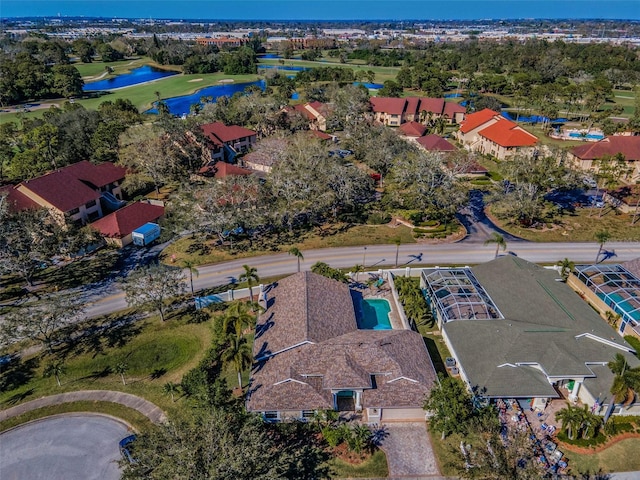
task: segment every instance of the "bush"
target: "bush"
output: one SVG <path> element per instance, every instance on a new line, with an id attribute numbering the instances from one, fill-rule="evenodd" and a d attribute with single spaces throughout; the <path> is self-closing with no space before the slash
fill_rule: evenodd
<path id="1" fill-rule="evenodd" d="M 339 426 L 327 426 L 322 428 L 321 432 L 323 437 L 329 446 L 333 448 L 337 447 L 341 443 L 343 442 L 350 432 L 347 426 L 343 424 Z"/>
<path id="2" fill-rule="evenodd" d="M 388 213 L 376 211 L 377 212 L 373 212 L 368 216 L 367 221 L 368 224 L 377 225 L 381 225 L 389 223 L 391 221 L 391 217 Z"/>
<path id="3" fill-rule="evenodd" d="M 439 222 L 435 220 L 426 220 L 428 221 L 421 222 L 417 224 L 418 226 L 423 227 L 434 227 L 439 225 Z"/>
<path id="4" fill-rule="evenodd" d="M 636 338 L 635 336 L 627 335 L 623 338 L 637 351 L 636 356 L 640 355 L 640 339 Z"/>
<path id="5" fill-rule="evenodd" d="M 557 438 L 564 443 L 581 447 L 588 447 L 595 446 L 606 443 L 607 437 L 603 432 L 599 432 L 594 438 L 586 439 L 578 438 L 574 440 L 570 440 L 567 435 L 565 431 L 562 431 L 557 434 Z"/>

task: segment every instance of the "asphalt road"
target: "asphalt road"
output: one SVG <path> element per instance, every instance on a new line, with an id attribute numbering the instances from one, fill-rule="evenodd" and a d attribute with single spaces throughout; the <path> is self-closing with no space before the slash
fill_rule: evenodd
<path id="1" fill-rule="evenodd" d="M 120 478 L 120 471 L 117 462 L 120 458 L 119 441 L 130 434 L 125 424 L 110 417 L 86 414 L 51 417 L 29 423 L 9 431 L 0 435 L 0 477 L 4 480 L 36 480 L 40 479 L 91 480 L 116 480 Z"/>
<path id="2" fill-rule="evenodd" d="M 414 244 L 400 245 L 398 263 L 400 267 L 419 265 L 468 265 L 486 262 L 494 258 L 495 246 L 464 242 L 436 245 Z M 237 281 L 238 277 L 243 271 L 242 264 L 248 264 L 256 268 L 260 277 L 265 278 L 293 273 L 297 271 L 297 262 L 296 257 L 283 253 L 235 260 L 212 265 L 198 267 L 199 276 L 194 278 L 194 288 L 198 290 Z M 373 267 L 391 267 L 395 265 L 396 245 L 377 245 L 365 247 L 345 247 L 303 251 L 304 259 L 301 263 L 302 269 L 307 270 L 318 261 L 323 261 L 334 267 L 347 268 L 362 263 L 369 269 Z M 554 263 L 567 257 L 576 263 L 594 263 L 598 248 L 597 243 L 538 243 L 518 241 L 507 243 L 507 251 L 525 259 L 537 263 Z M 85 313 L 86 318 L 109 314 L 128 307 L 123 294 L 114 284 L 98 293 L 87 292 L 87 307 Z M 606 244 L 605 253 L 599 257 L 599 261 L 621 262 L 640 257 L 640 242 L 612 242 Z"/>

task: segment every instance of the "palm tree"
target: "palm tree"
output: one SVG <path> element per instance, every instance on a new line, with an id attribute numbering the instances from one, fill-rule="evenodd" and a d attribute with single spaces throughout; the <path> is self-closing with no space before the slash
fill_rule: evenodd
<path id="1" fill-rule="evenodd" d="M 619 320 L 621 319 L 621 315 L 610 310 L 606 310 L 605 315 L 606 319 L 610 326 L 611 326 L 615 329 Z"/>
<path id="2" fill-rule="evenodd" d="M 572 406 L 568 402 L 566 407 L 556 412 L 555 419 L 560 421 L 562 425 L 562 429 L 567 431 L 567 435 L 570 440 L 574 440 L 576 437 L 581 427 L 583 418 L 582 413 L 580 408 Z"/>
<path id="3" fill-rule="evenodd" d="M 609 362 L 607 365 L 615 376 L 610 392 L 614 395 L 614 401 L 620 403 L 626 404 L 633 401 L 636 392 L 640 390 L 640 367 L 631 368 L 622 354 L 617 353 L 613 361 Z"/>
<path id="4" fill-rule="evenodd" d="M 401 244 L 401 239 L 400 237 L 396 237 L 393 241 L 396 246 L 395 265 L 396 269 L 398 266 L 399 249 Z"/>
<path id="5" fill-rule="evenodd" d="M 60 376 L 64 374 L 66 370 L 66 367 L 62 361 L 57 361 L 48 364 L 43 373 L 43 376 L 46 377 L 54 376 L 56 380 L 58 387 L 61 387 Z"/>
<path id="6" fill-rule="evenodd" d="M 607 229 L 600 231 L 596 232 L 595 237 L 595 238 L 599 245 L 599 249 L 596 258 L 595 262 L 598 263 L 598 260 L 605 244 L 610 240 L 611 236 L 611 235 Z"/>
<path id="7" fill-rule="evenodd" d="M 560 273 L 562 278 L 565 283 L 572 272 L 575 267 L 575 263 L 567 258 L 562 259 L 564 260 L 559 261 L 556 265 L 560 267 Z"/>
<path id="8" fill-rule="evenodd" d="M 125 362 L 119 362 L 115 367 L 114 369 L 115 373 L 119 374 L 121 378 L 123 385 L 126 385 L 125 376 L 126 371 L 127 372 L 128 368 L 128 364 Z"/>
<path id="9" fill-rule="evenodd" d="M 584 405 L 584 409 L 580 410 L 581 417 L 582 415 L 581 425 L 582 439 L 590 439 L 595 435 L 602 424 L 602 417 L 593 413 L 588 409 L 587 405 Z"/>
<path id="10" fill-rule="evenodd" d="M 357 264 L 352 269 L 353 271 L 356 275 L 356 281 L 359 281 L 359 274 L 364 271 L 363 265 Z"/>
<path id="11" fill-rule="evenodd" d="M 239 278 L 240 282 L 246 281 L 248 285 L 250 296 L 251 303 L 254 302 L 253 298 L 252 287 L 260 281 L 260 279 L 257 273 L 257 269 L 246 264 L 243 265 L 244 273 L 241 274 Z"/>
<path id="12" fill-rule="evenodd" d="M 169 394 L 171 398 L 171 401 L 174 402 L 174 395 L 178 393 L 180 390 L 180 385 L 173 382 L 168 382 L 163 385 L 163 391 L 165 394 Z"/>
<path id="13" fill-rule="evenodd" d="M 183 260 L 183 268 L 188 269 L 191 290 L 192 296 L 193 297 L 195 296 L 194 292 L 193 279 L 194 274 L 197 278 L 199 276 L 199 272 L 194 261 L 190 260 Z"/>
<path id="14" fill-rule="evenodd" d="M 301 260 L 304 260 L 304 257 L 301 251 L 296 247 L 292 247 L 288 250 L 288 254 L 291 255 L 295 256 L 297 259 L 297 271 L 300 272 L 301 270 L 301 263 L 300 265 Z"/>
<path id="15" fill-rule="evenodd" d="M 233 364 L 238 376 L 238 387 L 242 389 L 242 378 L 241 374 L 244 369 L 250 367 L 253 359 L 250 346 L 248 344 L 246 338 L 234 336 L 233 335 L 228 338 L 227 348 L 222 353 L 221 357 L 224 362 Z"/>
<path id="16" fill-rule="evenodd" d="M 490 238 L 485 241 L 483 245 L 487 245 L 492 243 L 496 243 L 495 259 L 498 255 L 499 249 L 506 250 L 507 243 L 502 235 L 496 232 L 493 232 Z"/>
<path id="17" fill-rule="evenodd" d="M 234 333 L 238 338 L 242 336 L 245 329 L 255 324 L 255 317 L 253 313 L 253 305 L 248 302 L 238 302 L 231 305 L 227 310 L 223 318 L 224 326 L 224 331 L 228 334 Z"/>

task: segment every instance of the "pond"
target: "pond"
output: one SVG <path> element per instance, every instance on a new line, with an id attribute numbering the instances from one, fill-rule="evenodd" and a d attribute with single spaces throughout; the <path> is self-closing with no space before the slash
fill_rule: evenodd
<path id="1" fill-rule="evenodd" d="M 159 79 L 178 74 L 179 72 L 158 69 L 147 65 L 132 70 L 128 73 L 119 75 L 94 82 L 88 83 L 83 87 L 83 92 L 108 90 L 135 85 L 150 81 Z"/>
<path id="2" fill-rule="evenodd" d="M 383 84 L 375 83 L 359 82 L 355 82 L 352 84 L 356 86 L 361 85 L 368 89 L 375 90 L 383 88 Z"/>
<path id="3" fill-rule="evenodd" d="M 310 70 L 310 68 L 309 67 L 281 65 L 272 65 L 258 64 L 258 67 L 257 65 L 258 70 L 265 69 L 275 69 L 285 71 L 294 71 L 298 72 Z"/>
<path id="4" fill-rule="evenodd" d="M 202 97 L 212 97 L 214 103 L 219 98 L 225 96 L 232 97 L 235 93 L 242 92 L 248 87 L 253 86 L 259 86 L 263 91 L 266 87 L 266 83 L 263 79 L 259 81 L 243 83 L 233 83 L 211 86 L 203 88 L 192 94 L 164 99 L 163 102 L 168 106 L 169 110 L 172 115 L 180 116 L 185 115 L 190 113 L 191 104 L 199 104 Z M 158 114 L 157 109 L 155 107 L 146 111 L 145 113 Z"/>

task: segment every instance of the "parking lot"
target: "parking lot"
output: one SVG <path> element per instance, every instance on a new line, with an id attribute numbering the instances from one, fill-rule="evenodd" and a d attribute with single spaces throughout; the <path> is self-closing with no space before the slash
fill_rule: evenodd
<path id="1" fill-rule="evenodd" d="M 127 425 L 111 417 L 88 414 L 73 414 L 47 418 L 29 423 L 6 432 L 0 435 L 0 476 L 2 480 L 45 479 L 86 480 L 116 480 L 120 478 L 120 471 L 117 462 L 120 458 L 118 442 L 130 434 Z"/>

